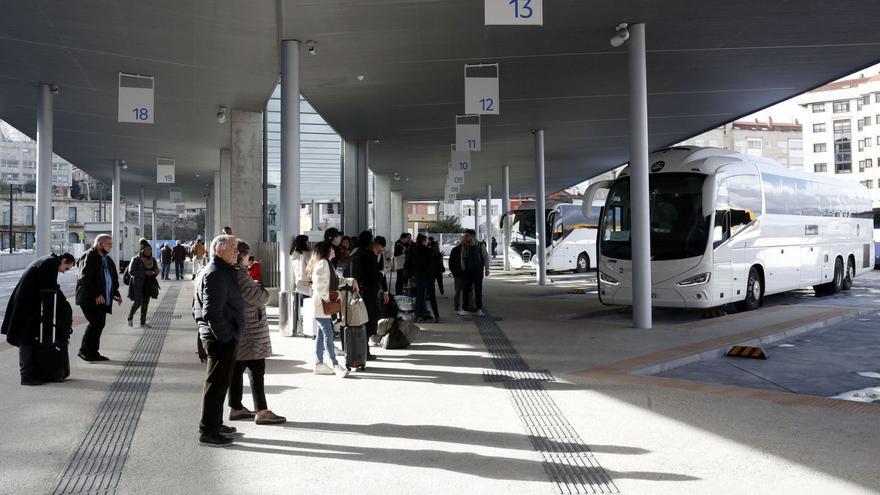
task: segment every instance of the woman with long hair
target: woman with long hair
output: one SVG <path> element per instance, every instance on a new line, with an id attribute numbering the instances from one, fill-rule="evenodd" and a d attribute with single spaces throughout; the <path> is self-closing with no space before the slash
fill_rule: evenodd
<path id="1" fill-rule="evenodd" d="M 293 324 L 293 333 L 296 334 L 300 323 L 302 302 L 305 297 L 309 297 L 311 293 L 311 281 L 306 272 L 310 257 L 310 243 L 307 235 L 298 235 L 294 239 L 291 245 L 290 253 L 292 272 L 292 278 L 294 285 L 294 296 L 293 307 L 294 311 Z"/>
<path id="2" fill-rule="evenodd" d="M 329 303 L 339 297 L 338 291 L 341 286 L 350 286 L 354 292 L 359 289 L 353 278 L 339 277 L 331 264 L 332 259 L 335 255 L 330 242 L 325 241 L 315 244 L 313 251 L 313 256 L 306 271 L 312 282 L 311 290 L 314 307 L 315 329 L 315 375 L 335 373 L 338 377 L 343 378 L 348 375 L 348 370 L 338 363 L 335 351 L 332 314 L 325 313 L 324 303 Z M 325 365 L 324 360 L 325 347 L 332 363 L 332 367 Z"/>
<path id="3" fill-rule="evenodd" d="M 128 292 L 128 298 L 133 301 L 127 321 L 129 327 L 133 327 L 133 319 L 136 312 L 140 308 L 140 327 L 149 328 L 146 319 L 150 298 L 158 298 L 159 286 L 157 279 L 160 271 L 157 261 L 152 255 L 151 247 L 148 240 L 142 238 L 139 242 L 139 254 L 132 258 L 127 268 L 128 274 L 130 278 Z"/>

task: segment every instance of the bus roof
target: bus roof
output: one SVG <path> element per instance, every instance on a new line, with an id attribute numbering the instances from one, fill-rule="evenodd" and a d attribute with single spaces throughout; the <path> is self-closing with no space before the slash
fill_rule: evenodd
<path id="1" fill-rule="evenodd" d="M 855 187 L 867 190 L 864 186 L 852 181 L 848 181 L 817 174 L 812 174 L 798 170 L 787 168 L 768 158 L 740 153 L 725 149 L 710 147 L 678 146 L 656 151 L 649 155 L 649 165 L 652 174 L 691 172 L 711 175 L 715 173 L 722 167 L 733 164 L 739 164 L 754 167 L 754 173 L 769 173 L 780 176 L 797 178 L 851 188 Z M 621 172 L 619 177 L 629 176 L 629 164 Z"/>

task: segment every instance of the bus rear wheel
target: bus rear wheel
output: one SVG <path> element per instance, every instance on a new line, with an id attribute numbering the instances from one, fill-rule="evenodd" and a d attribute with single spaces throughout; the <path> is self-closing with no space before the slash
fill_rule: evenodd
<path id="1" fill-rule="evenodd" d="M 851 289 L 853 284 L 853 279 L 855 275 L 855 268 L 854 263 L 851 257 L 847 261 L 847 267 L 842 282 L 842 290 L 847 291 Z"/>
<path id="2" fill-rule="evenodd" d="M 588 271 L 590 267 L 590 264 L 588 255 L 582 252 L 578 257 L 575 270 L 578 273 L 583 273 Z"/>
<path id="3" fill-rule="evenodd" d="M 748 311 L 756 309 L 762 305 L 763 292 L 762 279 L 759 270 L 754 266 L 750 268 L 748 277 L 746 295 L 745 299 L 736 304 L 739 311 Z"/>
<path id="4" fill-rule="evenodd" d="M 838 257 L 835 262 L 834 274 L 831 282 L 825 283 L 813 287 L 817 295 L 826 295 L 838 293 L 843 290 L 845 277 L 843 261 L 842 258 Z"/>

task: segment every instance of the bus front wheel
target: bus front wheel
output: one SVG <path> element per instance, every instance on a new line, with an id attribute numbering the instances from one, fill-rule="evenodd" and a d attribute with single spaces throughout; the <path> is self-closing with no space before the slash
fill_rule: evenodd
<path id="1" fill-rule="evenodd" d="M 588 255 L 582 252 L 578 257 L 575 270 L 578 273 L 583 273 L 588 271 L 590 267 L 590 264 Z"/>
<path id="2" fill-rule="evenodd" d="M 737 306 L 740 311 L 748 311 L 756 309 L 761 306 L 763 293 L 762 280 L 758 267 L 750 267 L 745 300 L 739 302 Z"/>

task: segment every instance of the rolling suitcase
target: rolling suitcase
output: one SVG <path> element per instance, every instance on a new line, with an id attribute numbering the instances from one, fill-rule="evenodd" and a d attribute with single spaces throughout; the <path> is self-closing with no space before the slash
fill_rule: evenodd
<path id="1" fill-rule="evenodd" d="M 38 343 L 35 347 L 35 360 L 37 364 L 37 372 L 41 379 L 48 382 L 63 382 L 70 374 L 70 368 L 68 350 L 69 339 L 72 327 L 72 310 L 63 295 L 59 295 L 59 290 L 41 290 L 41 329 Z"/>
<path id="2" fill-rule="evenodd" d="M 366 366 L 368 351 L 368 341 L 365 325 L 353 326 L 349 326 L 347 320 L 348 312 L 343 312 L 344 318 L 342 325 L 342 339 L 343 349 L 345 353 L 345 367 L 349 370 L 354 369 L 360 371 L 364 370 Z M 341 295 L 343 299 L 342 304 L 348 306 L 350 295 L 350 291 L 340 291 Z"/>

